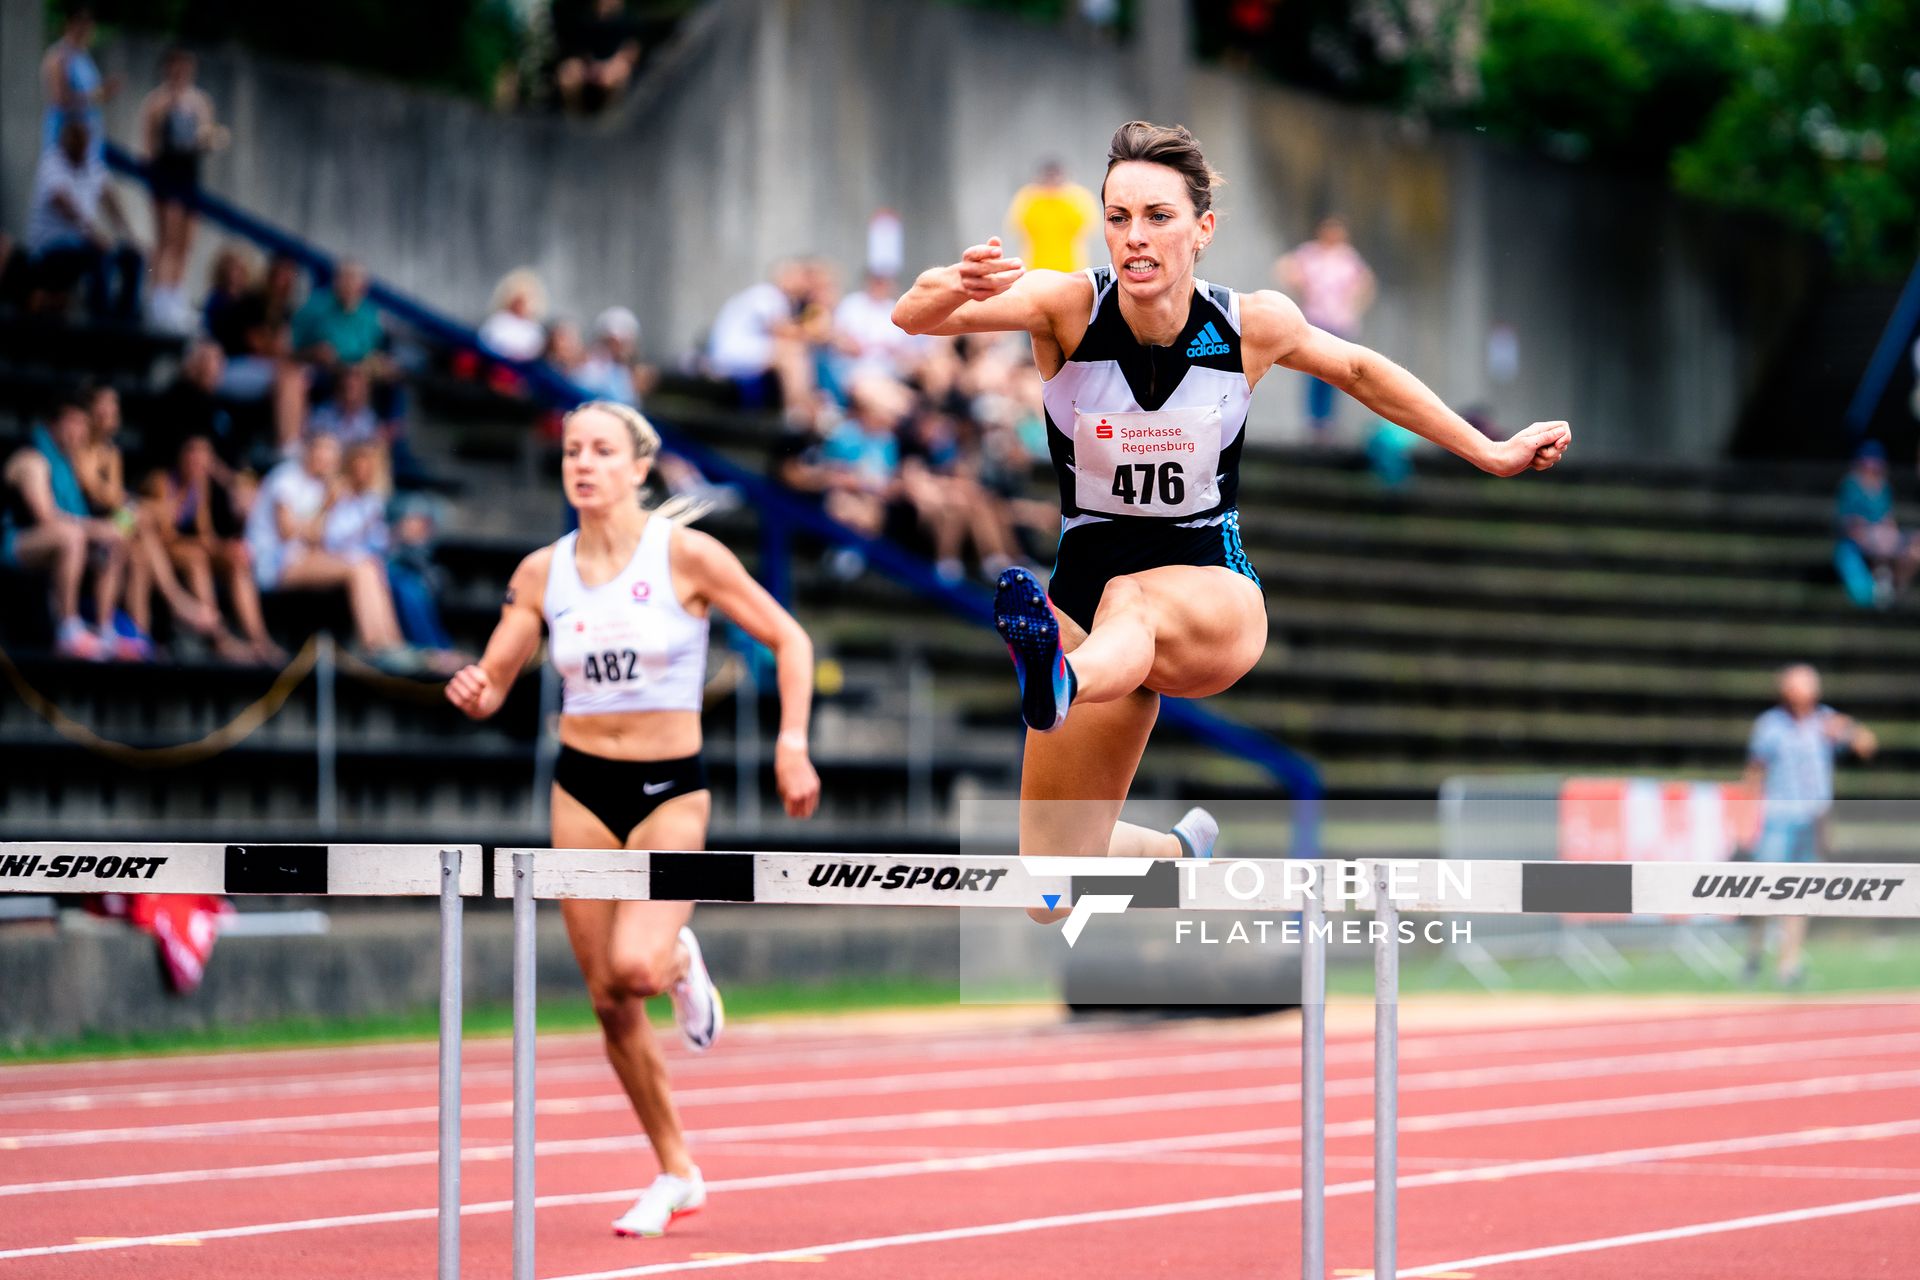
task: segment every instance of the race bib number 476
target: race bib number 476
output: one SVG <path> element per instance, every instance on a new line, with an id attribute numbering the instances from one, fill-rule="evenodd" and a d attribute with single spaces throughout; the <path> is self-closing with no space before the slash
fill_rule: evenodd
<path id="1" fill-rule="evenodd" d="M 1081 510 L 1108 514 L 1177 517 L 1208 511 L 1219 504 L 1218 477 L 1222 415 L 1217 405 L 1145 412 L 1091 413 L 1075 409 L 1074 435 L 1076 484 L 1075 501 Z"/>

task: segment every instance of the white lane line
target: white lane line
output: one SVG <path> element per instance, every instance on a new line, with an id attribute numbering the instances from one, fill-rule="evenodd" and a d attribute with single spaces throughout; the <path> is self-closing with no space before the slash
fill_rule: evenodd
<path id="1" fill-rule="evenodd" d="M 973 1171 L 1158 1152 L 1261 1145 L 1298 1139 L 1298 1126 L 1275 1127 L 1056 1148 L 1038 1148 L 959 1157 L 944 1157 L 716 1180 L 708 1185 L 715 1190 L 756 1190 L 951 1172 Z M 1785 1147 L 1877 1140 L 1920 1133 L 1920 1120 L 1812 1128 L 1762 1136 L 1710 1140 L 1437 1171 L 1399 1179 L 1403 1189 L 1635 1164 L 1657 1159 L 1685 1159 Z M 161 1243 L 182 1238 L 208 1240 L 355 1227 L 434 1218 L 437 1209 L 421 1208 L 199 1230 L 0 1251 L 0 1261 Z M 1543 1117 L 1517 1114 L 1511 1107 L 1426 1117 L 1428 1130 L 1459 1129 L 1515 1123 Z M 642 1188 L 539 1197 L 538 1207 L 555 1208 L 632 1200 Z M 1646 1109 L 1687 1108 L 1706 1104 L 1697 1092 L 1642 1100 L 1659 1104 Z M 1329 1137 L 1360 1136 L 1371 1131 L 1371 1119 L 1328 1126 Z M 463 1205 L 462 1216 L 494 1214 L 511 1210 L 510 1200 Z M 1850 1086 L 1844 1079 L 1798 1082 L 1808 1095 Z M 1370 1192 L 1370 1178 L 1328 1187 L 1329 1196 Z M 1299 1197 L 1297 1190 L 1276 1193 L 1266 1204 Z M 782 1254 L 819 1251 L 810 1248 L 781 1250 Z"/>
<path id="2" fill-rule="evenodd" d="M 1920 1167 L 1819 1166 L 1754 1164 L 1741 1163 L 1694 1166 L 1651 1165 L 1628 1170 L 1632 1172 L 1696 1178 L 1721 1176 L 1762 1180 L 1839 1181 L 1879 1181 L 1909 1183 L 1920 1182 Z"/>
<path id="3" fill-rule="evenodd" d="M 1131 1083 L 1148 1074 L 1197 1075 L 1216 1071 L 1247 1070 L 1281 1064 L 1286 1056 L 1273 1050 L 1233 1050 L 1214 1053 L 1105 1059 L 1038 1066 L 1011 1065 L 889 1075 L 686 1088 L 675 1091 L 680 1108 L 846 1097 L 946 1091 L 953 1089 L 1124 1080 Z M 155 1139 L 215 1137 L 264 1132 L 279 1134 L 299 1130 L 386 1125 L 429 1120 L 438 1114 L 434 1106 L 236 1120 L 0 1134 L 0 1149 L 21 1149 Z M 588 1095 L 540 1099 L 538 1112 L 559 1115 L 628 1110 L 626 1096 L 610 1089 Z M 463 1117 L 473 1120 L 511 1115 L 511 1101 L 463 1105 Z M 603 1064 L 600 1075 L 611 1075 Z"/>
<path id="4" fill-rule="evenodd" d="M 942 1230 L 789 1247 L 761 1253 L 663 1263 L 571 1275 L 554 1280 L 618 1280 L 777 1261 L 799 1255 L 830 1255 L 1104 1223 L 1283 1203 L 1299 1199 L 1298 1189 L 1033 1218 Z M 1720 1142 L 1691 1143 L 1516 1163 L 1498 1168 L 1502 1178 L 1525 1177 L 1662 1158 L 1681 1159 L 1728 1150 L 1754 1150 L 1765 1144 L 1806 1145 L 1805 1133 L 1790 1133 Z M 1401 1188 L 1433 1186 L 1487 1177 L 1491 1170 L 1448 1171 L 1399 1180 Z M 1401 1277 L 1467 1269 L 1487 1259 L 1474 1259 L 1399 1272 Z M 1371 1193 L 1371 1179 L 1336 1184 L 1325 1189 L 1329 1197 Z M 1920 1201 L 1918 1195 L 1857 1203 L 1862 1206 L 1894 1207 L 1884 1201 Z M 1798 1211 L 1809 1216 L 1824 1216 L 1829 1210 Z M 1806 1131 L 1832 1135 L 1840 1130 Z M 1656 1239 L 1668 1233 L 1646 1233 Z M 1879 1129 L 1885 1126 L 1859 1126 L 1863 1129 Z M 1765 1215 L 1780 1220 L 1784 1215 Z"/>
<path id="5" fill-rule="evenodd" d="M 1124 1113 L 1140 1105 L 1166 1110 L 1225 1105 L 1238 1099 L 1251 1105 L 1297 1100 L 1298 1084 L 1097 1098 L 961 1110 L 952 1108 L 792 1122 L 711 1127 L 694 1131 L 689 1137 L 705 1142 L 979 1125 Z M 1512 1066 L 1409 1073 L 1401 1078 L 1404 1093 L 1686 1070 L 1706 1066 L 1770 1064 L 1818 1059 L 1819 1041 L 1794 1044 L 1669 1052 L 1570 1062 L 1523 1063 Z M 230 1167 L 0 1185 L 0 1197 L 118 1189 L 208 1181 L 226 1181 L 416 1166 L 434 1162 L 438 1154 L 428 1150 Z M 1618 1106 L 1637 1107 L 1643 1095 L 1500 1109 L 1504 1115 L 1572 1115 L 1568 1107 L 1600 1107 L 1585 1114 L 1612 1114 Z M 543 1155 L 578 1154 L 626 1149 L 640 1145 L 636 1136 L 542 1141 L 537 1148 Z M 182 1137 L 231 1136 L 237 1132 L 284 1132 L 287 1121 L 266 1119 L 175 1127 Z M 1748 1096 L 1737 1091 L 1789 1089 L 1786 1095 L 1770 1092 L 1750 1096 L 1803 1096 L 1809 1084 L 1833 1083 L 1832 1077 L 1810 1082 L 1769 1082 L 1669 1095 L 1687 1099 Z M 625 1098 L 541 1102 L 538 1111 L 570 1114 L 623 1107 Z M 0 1140 L 0 1147 L 38 1148 L 79 1145 L 79 1135 L 58 1133 Z M 1895 1088 L 1920 1080 L 1920 1071 L 1845 1076 L 1872 1088 Z M 1373 1089 L 1370 1075 L 1329 1080 L 1328 1097 L 1366 1096 Z M 465 1107 L 467 1117 L 509 1115 L 510 1102 Z M 467 1148 L 466 1160 L 500 1159 L 505 1146 Z M 401 1112 L 401 1120 L 427 1120 L 435 1113 L 430 1107 Z M 108 1142 L 120 1131 L 81 1131 L 89 1142 Z M 1402 1129 L 1419 1129 L 1433 1118 L 1404 1117 Z M 682 1106 L 698 1105 L 700 1090 L 682 1093 Z M 146 1127 L 123 1132 L 151 1138 L 157 1129 Z M 1117 1075 L 1130 1078 L 1130 1067 L 1120 1062 Z"/>
<path id="6" fill-rule="evenodd" d="M 1058 1022 L 1017 1027 L 989 1026 L 922 1031 L 858 1031 L 832 1036 L 790 1031 L 776 1021 L 748 1024 L 728 1031 L 729 1054 L 722 1058 L 701 1057 L 673 1049 L 668 1053 L 676 1071 L 718 1074 L 801 1065 L 835 1065 L 881 1058 L 963 1058 L 1058 1046 L 1062 1052 L 1083 1052 L 1118 1043 L 1137 1043 L 1149 1035 L 1137 1029 L 1121 1031 L 1108 1024 Z M 315 1059 L 308 1071 L 334 1077 L 371 1071 L 434 1072 L 435 1046 L 430 1038 L 317 1048 L 231 1049 L 141 1057 L 0 1066 L 0 1087 L 10 1095 L 21 1085 L 71 1080 L 77 1074 L 120 1076 L 180 1066 L 185 1077 L 174 1081 L 101 1082 L 96 1088 L 135 1090 L 171 1085 L 271 1082 L 284 1074 L 203 1078 L 195 1070 L 259 1063 L 269 1071 Z M 542 1032 L 542 1066 L 555 1059 L 605 1062 L 598 1032 Z M 468 1035 L 464 1051 L 470 1065 L 507 1065 L 510 1054 L 510 1037 L 503 1033 Z M 355 1066 L 352 1059 L 411 1056 L 419 1061 L 383 1067 Z M 1151 1037 L 1161 1041 L 1222 1039 L 1226 1036 L 1154 1032 Z"/>
<path id="7" fill-rule="evenodd" d="M 676 1090 L 676 1100 L 682 1105 L 714 1105 L 731 1102 L 761 1102 L 971 1087 L 985 1084 L 1110 1079 L 1162 1072 L 1178 1074 L 1287 1066 L 1298 1057 L 1274 1048 L 1236 1048 L 1034 1064 L 1028 1067 L 1005 1064 L 864 1076 L 848 1076 L 728 1085 L 697 1085 Z M 615 1077 L 604 1059 L 587 1067 L 556 1070 L 538 1067 L 535 1075 L 542 1085 L 584 1080 L 611 1085 Z M 511 1086 L 511 1072 L 468 1072 L 463 1074 L 463 1088 L 468 1092 Z M 288 1089 L 281 1097 L 305 1096 L 306 1090 Z M 604 1089 L 588 1097 L 604 1102 L 610 1095 Z M 58 1104 L 38 1109 L 57 1111 L 68 1109 Z M 564 1103 L 567 1099 L 547 1099 L 547 1104 Z M 1910 1038 L 1919 1046 L 1920 1032 Z M 205 1103 L 210 1099 L 197 1098 L 190 1101 Z"/>
<path id="8" fill-rule="evenodd" d="M 1920 1206 L 1920 1191 L 1693 1224 L 1682 1226 L 1592 1239 L 1400 1269 L 1396 1274 L 1398 1279 L 1433 1276 L 1440 1273 L 1487 1268 L 1510 1263 L 1629 1247 L 1843 1216 Z M 1370 1280 L 1372 1273 L 1366 1273 L 1360 1280 Z M 603 1273 L 633 1275 L 639 1272 Z"/>
<path id="9" fill-rule="evenodd" d="M 0 1114 L 40 1110 L 70 1112 L 111 1106 L 154 1107 L 283 1097 L 289 1098 L 416 1089 L 431 1093 L 437 1079 L 431 1057 L 425 1057 L 417 1066 L 328 1072 L 290 1080 L 285 1075 L 225 1078 L 206 1082 L 140 1082 L 24 1092 L 10 1088 L 0 1100 Z M 1596 1043 L 1618 1046 L 1733 1036 L 1756 1031 L 1754 1015 L 1738 1015 L 1693 1022 L 1676 1018 L 1617 1027 L 1585 1024 L 1525 1031 L 1439 1032 L 1407 1037 L 1402 1058 L 1442 1058 L 1459 1054 L 1568 1049 Z M 1035 1039 L 1056 1034 L 1050 1029 L 1039 1037 L 960 1038 L 943 1042 L 901 1044 L 885 1036 L 860 1049 L 786 1050 L 757 1038 L 749 1054 L 732 1051 L 723 1059 L 675 1061 L 682 1076 L 701 1076 L 717 1065 L 728 1074 L 773 1064 L 786 1068 L 911 1057 L 915 1060 L 1002 1055 L 1010 1044 L 1030 1047 Z M 598 1050 L 597 1036 L 546 1036 L 540 1068 L 543 1080 L 604 1079 L 609 1071 L 599 1052 L 544 1054 L 546 1044 L 579 1042 L 583 1049 Z M 505 1085 L 511 1072 L 482 1053 L 494 1041 L 470 1042 L 468 1078 L 473 1086 Z M 1827 1029 L 1835 1021 L 1859 1030 L 1858 1016 L 1840 1019 L 1825 1014 L 1797 1020 L 1791 1029 L 1774 1020 L 1763 1028 L 1776 1037 L 1790 1030 L 1800 1036 Z M 1329 1062 L 1364 1060 L 1371 1050 L 1364 1038 L 1330 1044 Z M 1060 1048 L 1073 1052 L 1100 1047 L 1080 1038 L 1093 1032 L 1062 1030 Z M 1167 1035 L 1157 1039 L 1171 1048 L 1196 1048 L 1193 1038 Z M 1114 1037 L 1114 1042 L 1138 1049 L 1139 1037 Z M 260 1054 L 308 1055 L 312 1050 L 287 1050 Z M 428 1050 L 419 1044 L 373 1048 Z M 1291 1050 L 1290 1043 L 1274 1044 L 1275 1053 Z M 0 1067 L 0 1083 L 9 1078 Z"/>
<path id="10" fill-rule="evenodd" d="M 1763 1066 L 1832 1058 L 1852 1061 L 1876 1048 L 1889 1054 L 1920 1047 L 1920 1033 L 1700 1048 L 1407 1074 L 1402 1087 L 1467 1088 L 1488 1084 L 1573 1080 L 1603 1076 L 1737 1066 Z M 870 1093 L 914 1092 L 950 1084 L 978 1087 L 1132 1077 L 1167 1059 L 1156 1057 L 1061 1064 L 1046 1069 L 1014 1065 L 949 1072 L 682 1089 L 675 1096 L 681 1107 L 860 1096 Z M 288 1116 L 88 1129 L 0 1131 L 0 1149 L 36 1149 L 144 1141 L 162 1141 L 430 1123 L 438 1114 L 433 1105 L 365 1111 L 325 1112 Z M 608 1089 L 591 1095 L 540 1100 L 538 1114 L 565 1115 L 626 1111 L 626 1096 Z M 463 1118 L 478 1120 L 511 1116 L 511 1100 L 462 1106 Z M 1231 1061 L 1243 1067 L 1266 1066 L 1279 1056 L 1265 1050 L 1242 1050 L 1229 1053 Z M 1370 1090 L 1370 1078 L 1330 1082 L 1329 1097 Z"/>
<path id="11" fill-rule="evenodd" d="M 50 1110 L 90 1109 L 95 1106 L 148 1106 L 327 1093 L 377 1092 L 413 1088 L 430 1093 L 438 1081 L 431 1045 L 413 1044 L 399 1046 L 425 1055 L 418 1064 L 314 1073 L 289 1080 L 286 1075 L 224 1077 L 199 1081 L 149 1081 L 26 1091 L 6 1088 L 0 1100 L 0 1112 L 32 1110 L 37 1101 Z M 699 1058 L 670 1049 L 668 1058 L 676 1074 L 696 1078 L 736 1075 L 806 1066 L 834 1066 L 903 1060 L 918 1062 L 974 1058 L 1002 1059 L 1011 1052 L 1058 1049 L 1062 1055 L 1100 1051 L 1109 1041 L 1089 1041 L 1090 1031 L 1061 1030 L 1058 1044 L 1044 1037 L 995 1035 L 912 1042 L 879 1037 L 863 1048 L 789 1049 L 757 1036 L 746 1046 L 734 1046 L 729 1032 L 729 1051 L 723 1059 Z M 544 1034 L 541 1039 L 541 1074 L 598 1070 L 603 1077 L 610 1074 L 598 1037 Z M 474 1079 L 510 1080 L 510 1065 L 501 1051 L 507 1042 L 497 1037 L 472 1037 L 465 1042 L 467 1074 Z M 1168 1036 L 1115 1036 L 1110 1045 L 1138 1048 L 1144 1040 L 1177 1049 L 1195 1047 L 1192 1038 Z M 553 1041 L 580 1042 L 591 1052 L 549 1052 Z M 97 1064 L 79 1062 L 68 1069 L 70 1077 Z M 221 1061 L 197 1056 L 188 1061 Z M 0 1073 L 0 1088 L 8 1079 Z"/>

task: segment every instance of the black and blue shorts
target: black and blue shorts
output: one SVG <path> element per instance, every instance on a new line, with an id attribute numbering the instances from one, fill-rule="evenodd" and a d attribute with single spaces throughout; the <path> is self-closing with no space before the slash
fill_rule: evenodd
<path id="1" fill-rule="evenodd" d="M 1121 518 L 1091 522 L 1071 528 L 1062 535 L 1047 593 L 1053 605 L 1084 630 L 1091 630 L 1095 613 L 1108 582 L 1116 577 L 1171 565 L 1227 567 L 1259 585 L 1260 580 L 1243 548 L 1237 510 L 1227 510 L 1217 523 L 1192 528 L 1166 521 Z"/>

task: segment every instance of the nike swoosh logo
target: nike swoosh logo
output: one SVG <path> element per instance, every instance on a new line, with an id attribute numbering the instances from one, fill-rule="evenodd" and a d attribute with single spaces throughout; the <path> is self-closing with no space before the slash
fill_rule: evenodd
<path id="1" fill-rule="evenodd" d="M 573 611 L 574 606 L 570 606 L 555 613 L 554 618 L 556 621 L 564 617 L 569 613 Z"/>
<path id="2" fill-rule="evenodd" d="M 643 792 L 648 795 L 655 795 L 672 788 L 675 784 L 671 781 L 667 781 L 656 784 L 643 784 Z"/>

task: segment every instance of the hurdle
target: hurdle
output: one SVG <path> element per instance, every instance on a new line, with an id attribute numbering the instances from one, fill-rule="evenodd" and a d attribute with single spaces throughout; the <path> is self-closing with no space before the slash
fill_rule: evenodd
<path id="1" fill-rule="evenodd" d="M 481 895 L 485 868 L 477 845 L 260 844 L 101 842 L 0 842 L 0 894 L 93 894 L 97 893 L 409 897 L 436 897 L 439 903 L 439 966 L 437 1280 L 458 1280 L 460 1266 L 461 1178 L 461 1028 L 463 965 L 463 897 Z"/>
<path id="2" fill-rule="evenodd" d="M 1302 954 L 1301 1269 L 1302 1280 L 1326 1280 L 1325 1191 L 1325 950 L 1335 925 L 1327 916 L 1371 912 L 1366 931 L 1375 957 L 1373 1278 L 1389 1280 L 1397 1274 L 1399 915 L 1621 914 L 1920 918 L 1920 867 L 1892 864 L 1589 863 L 1440 860 L 1149 859 L 754 852 L 701 852 L 501 849 L 513 870 L 494 889 L 514 902 L 513 1280 L 535 1280 L 534 931 L 538 901 L 563 899 L 1015 909 L 1048 908 L 1094 895 L 1127 897 L 1127 909 L 1299 913 Z"/>

